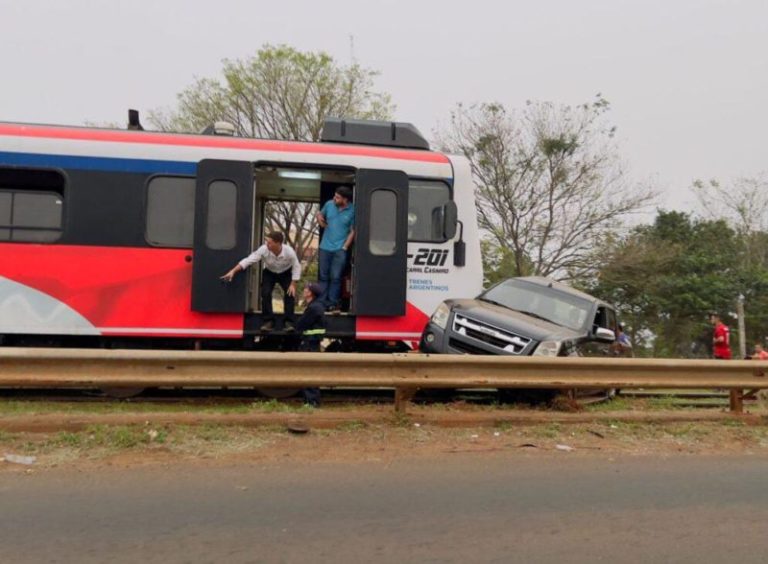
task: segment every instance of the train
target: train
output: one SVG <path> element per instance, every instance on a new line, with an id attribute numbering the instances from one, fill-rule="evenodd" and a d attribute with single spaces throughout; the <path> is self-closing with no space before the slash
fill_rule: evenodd
<path id="1" fill-rule="evenodd" d="M 466 158 L 434 150 L 414 126 L 404 123 L 327 118 L 319 143 L 236 137 L 217 123 L 199 135 L 143 131 L 134 112 L 128 129 L 120 129 L 0 122 L 0 343 L 8 345 L 247 349 L 266 343 L 278 349 L 288 336 L 278 330 L 266 335 L 261 331 L 260 268 L 252 268 L 227 285 L 219 277 L 265 240 L 265 207 L 278 200 L 322 206 L 340 185 L 351 186 L 357 215 L 344 312 L 327 316 L 327 338 L 345 351 L 414 349 L 434 309 L 446 298 L 474 297 L 482 290 L 483 276 L 472 172 Z"/>

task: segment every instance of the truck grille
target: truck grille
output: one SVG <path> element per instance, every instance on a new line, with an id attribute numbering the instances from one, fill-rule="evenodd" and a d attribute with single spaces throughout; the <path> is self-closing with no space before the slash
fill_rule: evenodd
<path id="1" fill-rule="evenodd" d="M 449 346 L 450 348 L 461 352 L 465 354 L 485 355 L 489 354 L 489 351 L 473 345 L 470 343 L 453 338 L 449 338 Z"/>
<path id="2" fill-rule="evenodd" d="M 485 343 L 503 351 L 508 354 L 520 354 L 527 349 L 531 342 L 530 338 L 521 336 L 506 330 L 500 329 L 481 321 L 470 318 L 460 314 L 455 314 L 452 327 L 455 334 Z M 465 348 L 474 348 L 467 344 Z M 452 342 L 457 339 L 451 339 Z"/>

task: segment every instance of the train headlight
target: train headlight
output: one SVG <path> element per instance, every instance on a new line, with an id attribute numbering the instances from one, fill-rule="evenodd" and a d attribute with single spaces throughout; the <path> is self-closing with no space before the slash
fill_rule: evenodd
<path id="1" fill-rule="evenodd" d="M 548 341 L 542 341 L 533 352 L 532 356 L 543 356 L 556 357 L 559 353 L 562 346 L 562 341 L 557 341 L 550 340 Z"/>
<path id="2" fill-rule="evenodd" d="M 434 312 L 431 317 L 431 322 L 437 326 L 444 330 L 447 326 L 450 315 L 450 309 L 445 303 L 441 303 Z"/>

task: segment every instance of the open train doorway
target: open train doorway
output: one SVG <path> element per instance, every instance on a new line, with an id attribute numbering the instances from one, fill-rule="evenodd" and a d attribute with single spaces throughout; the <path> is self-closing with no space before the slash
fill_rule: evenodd
<path id="1" fill-rule="evenodd" d="M 301 280 L 297 284 L 298 296 L 304 283 L 318 279 L 318 249 L 322 231 L 317 221 L 317 213 L 327 201 L 332 199 L 337 187 L 346 186 L 354 191 L 355 177 L 354 169 L 259 164 L 255 170 L 255 182 L 254 219 L 252 248 L 255 249 L 264 244 L 269 233 L 276 232 L 282 233 L 286 244 L 295 250 L 302 266 Z M 261 288 L 264 281 L 262 268 L 251 273 L 248 302 L 250 311 L 259 318 L 264 309 Z M 348 264 L 343 278 L 342 297 L 342 313 L 350 313 L 349 290 L 351 286 L 352 265 Z M 284 313 L 282 290 L 276 285 L 271 296 L 273 311 L 279 319 Z M 296 316 L 302 311 L 303 306 L 297 299 Z M 278 322 L 276 327 L 283 327 L 282 323 Z"/>

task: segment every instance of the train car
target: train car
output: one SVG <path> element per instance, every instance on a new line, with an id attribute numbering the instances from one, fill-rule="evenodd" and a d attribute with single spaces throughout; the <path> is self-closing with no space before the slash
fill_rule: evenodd
<path id="1" fill-rule="evenodd" d="M 206 134 L 194 135 L 0 122 L 0 337 L 5 345 L 208 347 L 247 348 L 261 338 L 260 268 L 251 268 L 227 285 L 219 277 L 263 242 L 265 207 L 277 199 L 322 205 L 340 184 L 353 187 L 356 220 L 346 312 L 328 317 L 328 335 L 349 350 L 366 350 L 385 343 L 398 347 L 418 340 L 434 308 L 447 297 L 472 297 L 482 289 L 482 268 L 470 168 L 466 159 L 434 151 L 410 124 L 328 119 L 319 143 L 291 142 Z"/>

